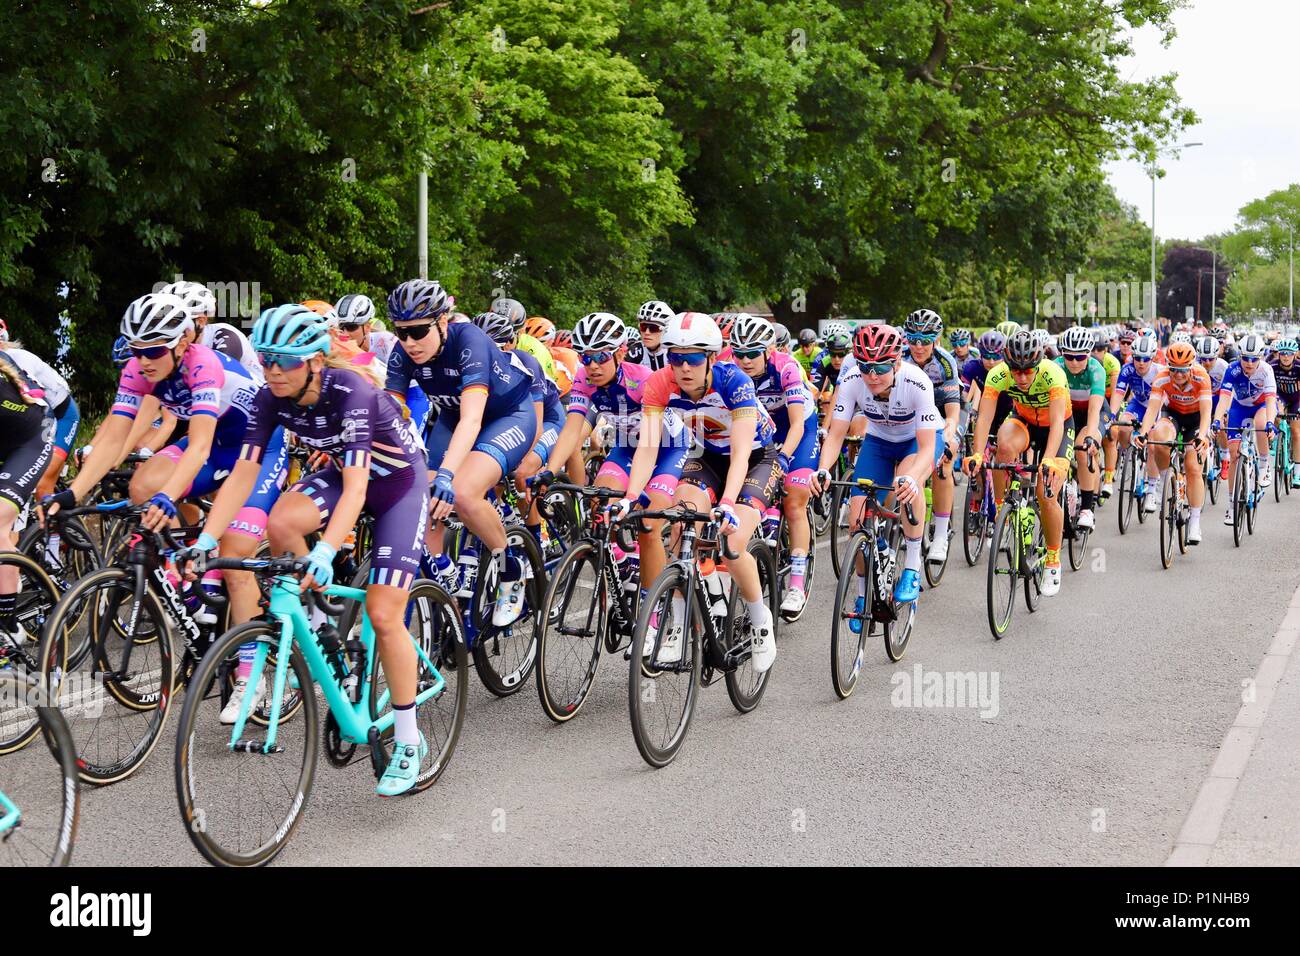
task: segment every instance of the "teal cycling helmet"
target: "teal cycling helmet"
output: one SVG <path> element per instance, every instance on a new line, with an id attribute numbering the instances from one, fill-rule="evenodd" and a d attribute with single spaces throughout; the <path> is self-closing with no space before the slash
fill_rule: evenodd
<path id="1" fill-rule="evenodd" d="M 1295 338 L 1290 337 L 1281 339 L 1275 343 L 1274 348 L 1278 353 L 1295 353 L 1300 351 L 1300 342 Z"/>
<path id="2" fill-rule="evenodd" d="M 331 343 L 327 320 L 319 314 L 295 302 L 266 309 L 254 325 L 250 338 L 253 349 L 258 352 L 267 352 L 296 357 L 308 357 L 316 353 L 325 354 L 330 351 Z"/>

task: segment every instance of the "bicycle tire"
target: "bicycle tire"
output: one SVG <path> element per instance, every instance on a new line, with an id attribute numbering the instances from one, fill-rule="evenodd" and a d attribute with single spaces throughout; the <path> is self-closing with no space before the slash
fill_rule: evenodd
<path id="1" fill-rule="evenodd" d="M 805 605 L 798 613 L 780 612 L 783 622 L 790 624 L 795 623 L 801 619 L 808 608 L 815 578 L 816 552 L 817 550 L 815 536 L 811 536 L 805 557 L 806 563 L 804 581 Z M 783 596 L 789 587 L 791 552 L 789 525 L 783 515 L 778 543 L 778 553 L 777 564 L 781 593 Z M 811 533 L 813 517 L 811 502 L 804 509 Z"/>
<path id="2" fill-rule="evenodd" d="M 1255 525 L 1256 511 L 1264 493 L 1260 487 L 1260 478 L 1258 460 L 1253 458 L 1248 469 L 1251 477 L 1247 487 L 1251 490 L 1247 494 L 1245 510 L 1247 534 L 1253 536 Z"/>
<path id="3" fill-rule="evenodd" d="M 871 536 L 862 530 L 850 536 L 841 565 L 851 572 L 841 575 L 837 581 L 835 607 L 831 625 L 831 668 L 832 688 L 841 700 L 849 698 L 856 687 L 865 658 L 865 649 L 870 630 L 868 626 L 869 611 L 865 606 L 858 619 L 860 630 L 854 634 L 845 613 L 845 601 L 851 599 L 855 605 L 857 598 L 856 556 L 861 552 L 866 580 L 865 595 L 868 599 L 872 592 L 872 562 L 867 549 L 875 546 Z M 848 661 L 847 665 L 842 665 L 842 657 Z M 858 614 L 857 610 L 850 610 L 849 614 Z"/>
<path id="4" fill-rule="evenodd" d="M 1233 522 L 1233 532 L 1234 546 L 1239 547 L 1244 536 L 1244 529 L 1246 518 L 1246 469 L 1244 456 L 1239 454 L 1235 469 L 1235 477 L 1232 492 Z"/>
<path id="5" fill-rule="evenodd" d="M 760 703 L 772 672 L 771 668 L 761 674 L 756 673 L 750 660 L 746 660 L 738 666 L 725 674 L 725 683 L 730 700 L 737 711 L 743 714 L 751 712 Z M 747 543 L 747 550 L 755 560 L 760 582 L 760 591 L 772 617 L 773 641 L 779 641 L 780 631 L 780 588 L 775 561 L 770 548 L 763 539 L 753 538 Z M 742 641 L 744 631 L 741 622 L 749 618 L 741 599 L 739 586 L 732 583 L 727 620 L 723 635 L 723 646 L 730 649 Z"/>
<path id="6" fill-rule="evenodd" d="M 13 566 L 19 576 L 21 588 L 17 595 L 13 618 L 28 638 L 15 648 L 19 655 L 18 664 L 23 673 L 30 674 L 38 671 L 41 659 L 41 639 L 60 597 L 59 591 L 41 564 L 28 556 L 17 552 L 1 552 L 0 566 Z M 12 714 L 0 709 L 0 756 L 14 752 L 28 745 L 39 729 L 38 715 L 27 708 L 16 709 Z M 9 669 L 20 672 L 10 657 Z"/>
<path id="7" fill-rule="evenodd" d="M 168 619 L 154 590 L 146 585 L 137 624 L 147 623 L 153 630 L 143 639 L 133 638 L 121 627 L 117 612 L 133 597 L 131 569 L 110 567 L 87 576 L 59 600 L 47 624 L 41 647 L 42 678 L 51 689 L 51 699 L 63 709 L 79 747 L 78 762 L 80 780 L 99 787 L 126 779 L 142 766 L 161 740 L 171 708 L 176 662 Z M 84 619 L 88 629 L 85 641 L 73 635 L 63 621 L 81 614 L 80 601 L 93 601 L 91 613 Z M 123 677 L 113 666 L 117 663 L 118 642 L 132 641 L 133 671 Z M 114 711 L 114 723 L 105 732 L 96 711 L 101 702 L 117 701 L 121 712 Z M 127 733 L 130 745 L 116 747 L 116 755 L 107 760 L 103 751 L 113 730 L 119 743 Z M 78 705 L 87 718 L 95 721 L 94 731 L 83 730 L 69 709 Z M 156 671 L 151 657 L 142 669 L 140 654 L 157 654 L 156 681 L 149 679 Z M 88 664 L 89 674 L 70 682 L 71 674 L 85 672 Z M 139 719 L 129 727 L 126 722 L 138 715 Z M 105 599 L 119 599 L 106 608 Z M 71 687 L 74 697 L 63 696 Z M 97 635 L 91 640 L 89 628 Z M 107 591 L 103 598 L 95 592 Z"/>
<path id="8" fill-rule="evenodd" d="M 1134 503 L 1135 475 L 1135 468 L 1132 448 L 1121 449 L 1120 458 L 1120 471 L 1118 487 L 1118 495 L 1119 499 L 1117 513 L 1120 535 L 1126 534 L 1132 519 L 1132 511 Z"/>
<path id="9" fill-rule="evenodd" d="M 567 723 L 580 711 L 595 680 L 601 656 L 604 629 L 610 626 L 606 619 L 610 598 L 604 576 L 599 573 L 596 545 L 588 540 L 572 546 L 552 572 L 543 606 L 543 626 L 537 654 L 536 679 L 539 700 L 544 713 L 556 723 Z M 568 643 L 579 651 L 582 641 L 561 641 L 564 614 L 577 592 L 584 566 L 590 569 L 594 582 L 594 592 L 587 610 L 589 635 L 572 635 L 576 637 L 590 636 L 592 646 L 582 675 L 572 693 L 566 691 L 552 681 L 553 674 L 558 678 L 559 669 L 547 664 L 548 653 Z"/>
<path id="10" fill-rule="evenodd" d="M 446 685 L 443 691 L 418 706 L 416 722 L 430 747 L 429 763 L 405 796 L 422 792 L 436 783 L 450 762 L 462 731 L 467 708 L 469 659 L 460 611 L 453 598 L 436 582 L 418 578 L 413 584 L 407 601 L 405 620 L 412 641 L 438 670 Z M 369 714 L 371 720 L 377 720 L 382 714 L 385 702 L 381 688 L 387 685 L 382 675 L 382 662 L 376 659 L 371 666 Z M 417 655 L 417 695 L 432 685 L 432 677 Z M 451 704 L 450 719 L 431 718 L 435 703 L 440 704 L 445 701 Z M 386 764 L 391 753 L 392 728 L 382 734 L 383 757 L 381 762 Z M 418 635 L 412 631 L 412 616 L 418 608 L 426 608 L 427 620 L 422 620 Z"/>
<path id="11" fill-rule="evenodd" d="M 983 550 L 987 534 L 988 518 L 983 512 L 984 491 L 983 486 L 984 479 L 983 474 L 967 483 L 963 513 L 963 550 L 968 566 L 975 566 L 978 562 Z"/>
<path id="12" fill-rule="evenodd" d="M 76 767 L 76 748 L 66 721 L 57 708 L 45 705 L 31 696 L 37 693 L 37 686 L 31 678 L 14 671 L 0 672 L 0 702 L 25 701 L 32 707 L 38 732 L 24 753 L 5 762 L 0 780 L 8 781 L 12 800 L 21 815 L 16 825 L 0 834 L 0 867 L 6 871 L 22 866 L 66 866 L 70 863 L 79 822 L 80 790 Z M 15 779 L 21 789 L 13 791 Z"/>
<path id="13" fill-rule="evenodd" d="M 1282 485 L 1290 483 L 1280 479 L 1287 474 L 1282 445 L 1282 434 L 1275 441 L 1275 449 L 1273 453 L 1274 467 L 1274 474 L 1273 489 L 1276 503 L 1280 504 L 1283 496 Z"/>
<path id="14" fill-rule="evenodd" d="M 851 497 L 846 489 L 842 487 L 835 487 L 831 503 L 831 519 L 829 527 L 830 548 L 833 572 L 838 577 L 841 572 L 838 562 L 841 552 L 842 542 L 847 540 L 852 529 L 848 526 L 840 527 L 839 515 L 843 506 L 846 501 L 850 502 L 849 511 L 851 515 Z"/>
<path id="15" fill-rule="evenodd" d="M 703 651 L 703 627 L 698 602 L 692 609 L 690 622 L 683 622 L 682 661 L 668 668 L 652 665 L 648 670 L 642 658 L 650 620 L 662 608 L 670 608 L 674 594 L 686 599 L 685 589 L 690 582 L 680 564 L 670 564 L 653 582 L 641 606 L 632 642 L 629 663 L 629 712 L 634 740 L 643 760 L 656 769 L 666 766 L 676 758 L 685 740 L 698 700 Z M 651 716 L 642 708 L 647 704 L 657 703 L 662 695 L 659 686 L 668 674 L 685 674 L 687 678 L 685 696 L 681 714 L 666 742 L 661 744 L 652 739 L 651 729 L 646 726 Z M 659 615 L 661 625 L 665 615 Z"/>
<path id="16" fill-rule="evenodd" d="M 1007 633 L 1013 614 L 1019 574 L 1019 541 L 1015 524 L 1009 518 L 1012 508 L 1004 507 L 995 518 L 994 531 L 986 576 L 986 605 L 987 617 L 991 632 L 995 640 L 1000 640 Z M 999 578 L 1004 578 L 1009 582 L 1006 588 L 1006 598 L 1002 600 L 998 592 Z"/>
<path id="17" fill-rule="evenodd" d="M 238 626 L 218 638 L 197 667 L 178 722 L 174 780 L 180 812 L 187 834 L 202 857 L 213 865 L 234 867 L 259 866 L 269 863 L 283 850 L 300 823 L 312 789 L 319 747 L 318 697 L 314 692 L 303 693 L 303 719 L 279 725 L 301 735 L 303 756 L 292 787 L 256 787 L 260 794 L 282 789 L 288 798 L 287 814 L 270 828 L 270 835 L 247 852 L 224 845 L 212 835 L 227 816 L 235 821 L 232 825 L 239 837 L 248 832 L 252 823 L 266 818 L 264 814 L 247 813 L 216 781 L 237 786 L 246 779 L 244 766 L 233 772 L 232 762 L 267 767 L 288 761 L 266 759 L 275 755 L 233 752 L 230 747 L 231 730 L 217 721 L 220 700 L 205 692 L 217 682 L 220 672 L 252 636 L 255 643 L 267 642 L 274 650 L 279 644 L 279 627 L 260 620 Z M 196 754 L 223 760 L 223 771 L 196 787 Z M 288 665 L 300 688 L 312 688 L 312 677 L 299 649 L 294 645 Z M 282 745 L 286 735 L 280 733 L 276 741 Z M 203 734 L 197 728 L 202 719 Z"/>
<path id="18" fill-rule="evenodd" d="M 1159 515 L 1159 551 L 1162 568 L 1167 569 L 1171 566 L 1173 560 L 1174 540 L 1177 533 L 1177 503 L 1175 499 L 1175 488 L 1172 470 L 1165 478 L 1162 484 L 1162 497 Z"/>
<path id="19" fill-rule="evenodd" d="M 485 564 L 483 558 L 487 553 L 480 542 L 480 564 L 471 605 L 477 631 L 471 650 L 476 670 L 482 683 L 494 695 L 500 697 L 512 696 L 525 686 L 534 668 L 543 620 L 541 616 L 547 585 L 543 559 L 538 545 L 532 534 L 520 525 L 506 528 L 507 548 L 514 548 L 532 568 L 525 587 L 525 608 L 512 624 L 500 629 L 491 623 L 492 611 L 496 599 L 488 600 L 488 587 L 492 585 L 495 594 L 496 571 Z M 507 649 L 523 643 L 523 649 L 503 655 L 503 643 Z M 521 635 L 516 633 L 516 629 L 529 632 Z"/>
<path id="20" fill-rule="evenodd" d="M 1023 575 L 1025 604 L 1030 613 L 1036 612 L 1041 602 L 1041 582 L 1045 569 L 1045 555 L 1044 532 L 1041 517 L 1036 509 L 1031 506 L 1027 506 L 1034 530 L 1031 536 L 1032 546 L 1031 553 L 1021 555 L 1021 562 L 1025 565 Z"/>

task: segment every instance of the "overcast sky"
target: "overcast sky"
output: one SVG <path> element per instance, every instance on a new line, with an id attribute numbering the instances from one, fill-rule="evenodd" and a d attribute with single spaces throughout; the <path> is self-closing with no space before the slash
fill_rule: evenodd
<path id="1" fill-rule="evenodd" d="M 1196 239 L 1232 228 L 1242 205 L 1300 180 L 1300 107 L 1295 76 L 1297 30 L 1300 26 L 1300 0 L 1193 0 L 1191 6 L 1173 15 L 1178 34 L 1167 49 L 1160 46 L 1158 30 L 1144 29 L 1133 35 L 1135 56 L 1124 64 L 1122 74 L 1137 79 L 1175 71 L 1182 102 L 1196 111 L 1201 123 L 1188 131 L 1181 141 L 1205 143 L 1161 163 L 1167 174 L 1156 185 L 1156 231 L 1160 238 Z M 1115 162 L 1106 167 L 1120 197 L 1138 207 L 1145 222 L 1151 222 L 1151 180 L 1136 162 Z"/>

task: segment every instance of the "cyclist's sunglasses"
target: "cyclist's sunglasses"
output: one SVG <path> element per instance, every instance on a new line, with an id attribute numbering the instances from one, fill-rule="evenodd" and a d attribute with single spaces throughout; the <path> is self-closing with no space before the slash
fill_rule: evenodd
<path id="1" fill-rule="evenodd" d="M 667 359 L 670 365 L 677 366 L 688 365 L 694 367 L 704 365 L 707 361 L 709 353 L 703 352 L 689 352 L 685 353 L 673 352 L 669 352 Z"/>
<path id="2" fill-rule="evenodd" d="M 663 324 L 655 322 L 639 322 L 639 328 L 641 332 L 661 332 L 665 327 Z"/>
<path id="3" fill-rule="evenodd" d="M 933 344 L 939 337 L 935 334 L 930 334 L 910 333 L 906 336 L 908 343 L 919 344 Z"/>
<path id="4" fill-rule="evenodd" d="M 1152 361 L 1152 357 L 1142 357 L 1134 355 L 1132 358 L 1133 363 L 1136 364 L 1140 363 L 1144 364 L 1148 363 Z"/>
<path id="5" fill-rule="evenodd" d="M 1251 363 L 1251 364 L 1258 363 L 1261 359 L 1258 357 L 1243 356 L 1239 357 L 1242 364 Z"/>
<path id="6" fill-rule="evenodd" d="M 1176 366 L 1170 365 L 1168 368 L 1171 373 L 1191 373 L 1193 366 Z"/>
<path id="7" fill-rule="evenodd" d="M 177 343 L 173 342 L 172 343 L 152 346 L 136 347 L 131 345 L 130 350 L 132 355 L 138 359 L 143 358 L 152 360 L 156 360 L 170 353 Z"/>
<path id="8" fill-rule="evenodd" d="M 889 362 L 859 363 L 859 367 L 862 373 L 867 375 L 882 376 L 894 370 L 894 362 L 888 361 Z"/>
<path id="9" fill-rule="evenodd" d="M 345 322 L 340 322 L 338 327 L 341 331 L 349 333 L 353 332 L 359 329 L 365 323 Z"/>
<path id="10" fill-rule="evenodd" d="M 1085 361 L 1090 358 L 1090 353 L 1063 353 L 1063 357 L 1065 361 Z"/>
<path id="11" fill-rule="evenodd" d="M 585 366 L 596 364 L 602 364 L 613 358 L 614 353 L 611 351 L 603 351 L 592 353 L 584 353 L 580 356 L 582 364 Z"/>
<path id="12" fill-rule="evenodd" d="M 263 368 L 269 368 L 276 365 L 283 371 L 293 371 L 303 366 L 306 362 L 305 358 L 270 352 L 257 352 L 258 359 Z"/>
<path id="13" fill-rule="evenodd" d="M 733 356 L 739 359 L 753 359 L 765 355 L 767 350 L 762 348 L 754 349 L 737 349 L 733 348 L 732 352 Z"/>
<path id="14" fill-rule="evenodd" d="M 848 351 L 828 350 L 832 358 L 843 358 L 848 355 Z"/>
<path id="15" fill-rule="evenodd" d="M 414 340 L 418 341 L 424 339 L 434 327 L 435 323 L 428 323 L 419 325 L 406 327 L 394 327 L 394 333 L 400 341 Z"/>

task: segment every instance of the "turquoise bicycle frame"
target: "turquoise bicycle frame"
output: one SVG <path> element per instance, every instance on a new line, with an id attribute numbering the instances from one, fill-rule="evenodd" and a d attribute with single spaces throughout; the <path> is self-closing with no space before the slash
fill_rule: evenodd
<path id="1" fill-rule="evenodd" d="M 21 819 L 21 813 L 18 807 L 0 790 L 0 809 L 3 813 L 0 817 L 0 835 L 4 834 L 15 827 Z"/>
<path id="2" fill-rule="evenodd" d="M 316 639 L 301 601 L 299 583 L 295 576 L 277 576 L 271 591 L 270 616 L 281 625 L 275 672 L 272 679 L 272 698 L 266 738 L 261 747 L 261 753 L 273 753 L 283 704 L 291 653 L 295 642 L 307 663 L 314 683 L 322 688 L 328 707 L 338 724 L 342 741 L 368 745 L 372 728 L 382 733 L 392 727 L 395 719 L 386 690 L 376 708 L 383 715 L 373 721 L 369 718 L 368 696 L 375 665 L 375 634 L 369 618 L 364 612 L 365 590 L 338 585 L 328 586 L 325 595 L 355 600 L 363 606 L 361 639 L 366 651 L 368 665 L 358 677 L 360 683 L 357 704 L 348 699 Z M 421 704 L 441 693 L 446 686 L 446 682 L 418 642 L 411 639 L 419 658 L 434 676 L 433 684 L 417 695 L 416 704 Z M 254 694 L 245 694 L 231 734 L 230 749 L 249 749 L 247 743 L 240 745 Z M 270 646 L 267 641 L 258 641 L 250 679 L 255 684 L 263 676 Z"/>

